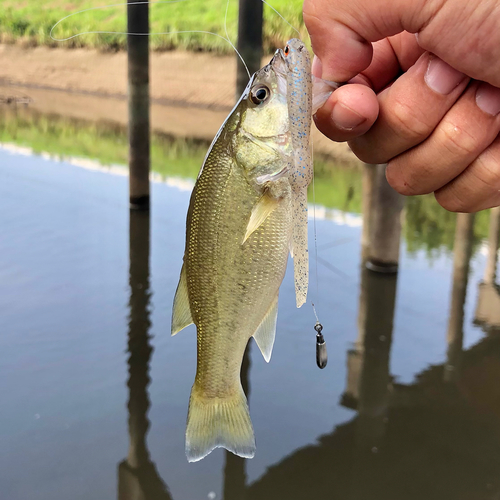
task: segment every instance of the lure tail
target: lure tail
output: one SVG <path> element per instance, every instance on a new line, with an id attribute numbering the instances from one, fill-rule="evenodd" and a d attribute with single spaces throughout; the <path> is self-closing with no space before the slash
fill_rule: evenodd
<path id="1" fill-rule="evenodd" d="M 309 269 L 308 246 L 307 205 L 307 186 L 297 191 L 294 198 L 293 207 L 294 226 L 293 231 L 292 243 L 294 267 L 294 272 L 296 299 L 296 305 L 299 309 L 306 301 L 307 297 Z"/>
<path id="2" fill-rule="evenodd" d="M 199 394 L 195 384 L 192 389 L 189 406 L 186 433 L 186 454 L 189 462 L 195 462 L 201 460 L 217 447 L 222 447 L 243 458 L 252 458 L 255 453 L 255 439 L 246 398 L 241 385 L 234 395 L 224 398 L 206 398 Z"/>

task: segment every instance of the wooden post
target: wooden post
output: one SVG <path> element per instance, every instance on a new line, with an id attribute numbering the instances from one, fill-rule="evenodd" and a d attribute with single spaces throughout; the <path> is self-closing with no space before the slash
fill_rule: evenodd
<path id="1" fill-rule="evenodd" d="M 127 11 L 127 31 L 128 79 L 129 140 L 129 188 L 130 208 L 149 210 L 150 198 L 149 173 L 150 167 L 150 113 L 149 80 L 149 7 L 147 3 L 134 5 L 128 0 Z M 130 33 L 138 33 L 136 36 Z"/>
<path id="2" fill-rule="evenodd" d="M 447 335 L 447 342 L 448 346 L 444 377 L 445 381 L 454 381 L 458 378 L 462 354 L 463 336 L 464 305 L 465 303 L 469 272 L 469 266 L 472 253 L 473 234 L 475 214 L 458 213 L 457 216 L 454 246 L 453 277 L 450 312 Z"/>
<path id="3" fill-rule="evenodd" d="M 247 65 L 251 75 L 257 71 L 261 66 L 263 52 L 262 45 L 263 19 L 263 2 L 260 0 L 239 0 L 238 33 L 237 48 Z M 248 75 L 240 59 L 237 55 L 237 73 L 236 100 L 239 99 L 248 82 Z"/>
<path id="4" fill-rule="evenodd" d="M 363 219 L 361 239 L 361 246 L 362 262 L 365 263 L 369 255 L 370 243 L 370 230 L 373 225 L 370 218 L 372 211 L 371 209 L 373 201 L 372 202 L 375 189 L 377 176 L 377 168 L 372 165 L 364 164 L 362 174 L 362 209 Z"/>
<path id="5" fill-rule="evenodd" d="M 484 278 L 484 283 L 491 284 L 495 283 L 498 254 L 500 239 L 500 207 L 495 207 L 490 210 L 490 219 L 488 243 L 488 256 Z"/>
<path id="6" fill-rule="evenodd" d="M 386 164 L 372 165 L 365 164 L 363 176 L 363 221 L 362 244 L 362 257 L 367 267 L 373 271 L 389 273 L 397 272 L 398 268 L 401 231 L 401 214 L 404 206 L 405 198 L 390 187 L 385 176 Z"/>

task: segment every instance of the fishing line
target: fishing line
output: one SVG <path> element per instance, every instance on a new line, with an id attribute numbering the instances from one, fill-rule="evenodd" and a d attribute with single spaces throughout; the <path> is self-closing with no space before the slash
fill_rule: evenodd
<path id="1" fill-rule="evenodd" d="M 190 0 L 149 0 L 147 1 L 139 1 L 127 3 L 120 3 L 94 7 L 89 8 L 74 12 L 62 18 L 53 25 L 50 31 L 49 35 L 52 40 L 59 42 L 67 41 L 83 35 L 92 34 L 110 34 L 140 36 L 165 35 L 196 33 L 213 35 L 220 38 L 229 43 L 232 48 L 239 58 L 244 66 L 249 78 L 251 77 L 247 64 L 242 56 L 230 39 L 227 29 L 227 17 L 229 5 L 229 0 L 227 0 L 225 14 L 224 23 L 225 37 L 217 33 L 201 30 L 188 30 L 160 32 L 138 33 L 134 33 L 114 31 L 89 31 L 81 32 L 66 38 L 54 38 L 53 33 L 54 29 L 65 20 L 73 16 L 94 10 L 98 10 L 113 7 L 124 7 L 128 5 L 159 4 L 168 4 L 185 2 Z M 300 36 L 300 32 L 276 9 L 265 0 L 260 0 L 270 8 L 287 24 Z"/>
<path id="2" fill-rule="evenodd" d="M 316 358 L 317 366 L 322 370 L 326 365 L 328 360 L 327 353 L 326 343 L 322 334 L 323 327 L 319 320 L 315 306 L 314 302 L 311 302 L 316 321 L 314 328 L 316 332 Z M 313 201 L 313 223 L 314 237 L 315 257 L 316 299 L 319 299 L 319 284 L 318 261 L 318 248 L 317 239 L 316 216 L 315 182 L 314 161 L 313 164 L 313 175 L 312 179 Z M 311 158 L 314 158 L 313 151 L 313 139 L 311 133 Z"/>
<path id="3" fill-rule="evenodd" d="M 164 4 L 185 2 L 190 0 L 151 0 L 147 1 L 142 1 L 126 3 L 113 4 L 85 9 L 71 14 L 59 20 L 51 29 L 49 35 L 54 41 L 63 42 L 87 34 L 116 34 L 121 35 L 144 36 L 163 35 L 182 34 L 193 33 L 208 34 L 216 36 L 228 42 L 238 56 L 245 68 L 249 78 L 249 80 L 251 76 L 246 63 L 241 54 L 230 40 L 227 30 L 227 13 L 229 5 L 229 0 L 227 1 L 224 26 L 227 38 L 214 32 L 199 30 L 190 30 L 174 31 L 160 32 L 136 33 L 113 31 L 91 31 L 81 32 L 66 38 L 61 39 L 55 38 L 52 34 L 57 25 L 70 17 L 93 10 L 103 9 L 111 7 L 147 4 Z"/>
<path id="4" fill-rule="evenodd" d="M 300 37 L 301 35 L 299 31 L 287 20 L 271 5 L 265 0 L 261 0 L 262 2 L 263 3 L 272 9 L 279 17 L 295 31 L 299 36 Z"/>
<path id="5" fill-rule="evenodd" d="M 316 296 L 317 299 L 319 299 L 319 284 L 318 275 L 319 277 L 318 270 L 318 248 L 317 239 L 316 216 L 316 210 L 315 187 L 315 183 L 314 160 L 313 163 L 313 174 L 312 179 L 313 201 L 313 224 L 314 236 L 315 258 Z M 314 158 L 313 149 L 313 139 L 311 133 L 311 157 Z M 318 322 L 319 322 L 318 317 L 317 319 L 316 311 L 313 304 L 314 313 Z"/>
<path id="6" fill-rule="evenodd" d="M 224 28 L 226 36 L 226 39 L 231 46 L 238 55 L 246 70 L 249 80 L 251 79 L 251 75 L 247 66 L 246 62 L 245 62 L 243 57 L 242 57 L 237 49 L 231 41 L 227 30 L 227 17 L 229 5 L 229 0 L 227 0 L 226 7 L 224 22 Z"/>

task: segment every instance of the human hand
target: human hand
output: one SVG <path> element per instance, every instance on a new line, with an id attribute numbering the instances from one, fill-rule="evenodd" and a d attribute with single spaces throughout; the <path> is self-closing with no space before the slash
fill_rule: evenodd
<path id="1" fill-rule="evenodd" d="M 304 18 L 316 56 L 312 73 L 327 80 L 351 83 L 336 90 L 314 117 L 318 128 L 333 141 L 347 141 L 356 155 L 367 163 L 388 163 L 387 178 L 393 188 L 406 196 L 433 192 L 441 206 L 452 211 L 470 212 L 500 205 L 500 12 L 494 0 L 415 0 L 411 2 L 403 0 L 304 0 Z"/>

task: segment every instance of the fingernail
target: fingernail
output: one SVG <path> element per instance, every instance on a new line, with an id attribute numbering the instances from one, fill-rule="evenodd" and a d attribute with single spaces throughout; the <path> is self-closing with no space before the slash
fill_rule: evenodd
<path id="1" fill-rule="evenodd" d="M 483 82 L 478 87 L 476 91 L 476 102 L 479 108 L 486 113 L 490 115 L 495 116 L 500 112 L 500 89 L 491 85 L 487 83 Z"/>
<path id="2" fill-rule="evenodd" d="M 338 102 L 334 106 L 331 114 L 331 118 L 338 128 L 345 130 L 351 130 L 360 125 L 367 119 L 348 107 Z"/>
<path id="3" fill-rule="evenodd" d="M 433 55 L 430 55 L 430 59 L 424 79 L 427 85 L 434 91 L 440 94 L 446 95 L 450 93 L 463 81 L 466 76 L 443 61 L 439 58 Z"/>
<path id="4" fill-rule="evenodd" d="M 322 64 L 320 59 L 315 55 L 314 55 L 311 69 L 312 73 L 315 77 L 320 78 L 322 77 Z"/>

